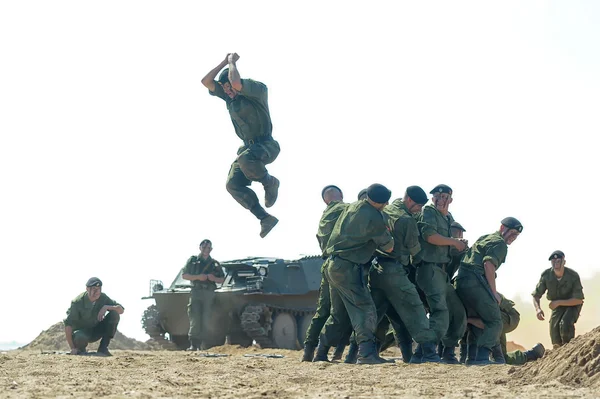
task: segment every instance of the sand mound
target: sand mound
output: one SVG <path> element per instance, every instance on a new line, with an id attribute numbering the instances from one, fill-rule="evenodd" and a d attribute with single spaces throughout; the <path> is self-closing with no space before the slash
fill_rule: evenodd
<path id="1" fill-rule="evenodd" d="M 65 351 L 69 350 L 65 337 L 63 322 L 58 322 L 43 332 L 31 342 L 20 349 L 50 350 Z M 111 340 L 110 349 L 131 350 L 147 350 L 160 349 L 159 345 L 154 345 L 150 343 L 144 343 L 128 337 L 117 331 L 115 337 Z M 88 345 L 88 350 L 95 351 L 100 341 Z"/>
<path id="2" fill-rule="evenodd" d="M 573 386 L 600 387 L 600 326 L 590 332 L 575 338 L 568 344 L 555 350 L 547 351 L 543 359 L 534 362 L 528 363 L 522 367 L 512 369 L 514 377 L 521 380 L 525 384 L 546 382 L 555 378 L 562 383 Z"/>

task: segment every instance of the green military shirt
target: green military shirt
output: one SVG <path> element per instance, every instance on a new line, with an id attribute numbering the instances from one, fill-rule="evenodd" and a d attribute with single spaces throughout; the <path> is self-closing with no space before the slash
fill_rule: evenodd
<path id="1" fill-rule="evenodd" d="M 216 277 L 221 278 L 225 276 L 219 262 L 209 256 L 206 260 L 199 255 L 195 255 L 190 257 L 182 269 L 181 274 L 199 275 L 202 274 L 212 274 Z M 204 281 L 194 280 L 192 282 L 192 291 L 202 290 L 208 288 L 213 290 L 216 289 L 216 283 L 208 280 Z"/>
<path id="2" fill-rule="evenodd" d="M 388 230 L 383 218 L 383 214 L 365 200 L 360 200 L 347 206 L 342 212 L 337 221 L 330 236 L 327 246 L 326 253 L 338 256 L 348 261 L 359 264 L 365 264 L 370 260 L 375 250 L 379 248 L 385 251 L 391 249 L 394 245 L 394 241 Z"/>
<path id="3" fill-rule="evenodd" d="M 489 260 L 494 266 L 496 270 L 505 262 L 508 248 L 506 243 L 500 233 L 499 231 L 491 234 L 481 236 L 467 251 L 463 257 L 459 269 L 459 274 L 462 268 L 473 271 L 481 275 L 485 275 L 484 263 Z"/>
<path id="4" fill-rule="evenodd" d="M 418 256 L 420 260 L 430 263 L 447 263 L 451 261 L 450 252 L 450 246 L 441 246 L 430 244 L 426 239 L 437 233 L 445 237 L 451 237 L 450 230 L 450 226 L 454 219 L 450 213 L 445 217 L 433 204 L 428 204 L 423 208 L 418 220 L 418 226 L 421 234 L 420 241 L 421 251 Z"/>
<path id="5" fill-rule="evenodd" d="M 420 252 L 421 247 L 419 241 L 419 231 L 416 220 L 408 210 L 402 200 L 398 199 L 391 204 L 385 207 L 383 212 L 384 218 L 392 234 L 394 241 L 394 248 L 392 252 L 384 255 L 395 259 L 405 266 L 409 265 L 411 260 L 410 257 L 415 255 Z"/>
<path id="6" fill-rule="evenodd" d="M 348 205 L 348 204 L 338 201 L 333 201 L 328 204 L 321 217 L 317 234 L 317 239 L 322 252 L 324 257 L 329 255 L 326 252 L 327 244 L 336 222 L 342 212 Z"/>
<path id="7" fill-rule="evenodd" d="M 99 323 L 98 319 L 98 315 L 101 309 L 106 305 L 111 306 L 115 306 L 119 305 L 117 302 L 109 298 L 106 294 L 102 293 L 96 302 L 92 303 L 89 298 L 87 292 L 84 292 L 72 300 L 70 307 L 67 311 L 67 316 L 64 320 L 65 326 L 71 326 L 75 330 L 87 329 L 95 327 Z"/>
<path id="8" fill-rule="evenodd" d="M 242 89 L 235 98 L 231 99 L 224 91 L 220 84 L 215 81 L 215 91 L 209 93 L 222 99 L 226 102 L 229 113 L 237 135 L 241 140 L 248 140 L 256 138 L 260 136 L 270 136 L 272 133 L 272 124 L 268 104 L 268 91 L 267 86 L 260 82 L 255 81 L 251 79 L 242 79 Z"/>
<path id="9" fill-rule="evenodd" d="M 552 268 L 546 270 L 542 273 L 539 281 L 532 295 L 537 298 L 541 298 L 543 294 L 547 291 L 547 298 L 549 301 L 558 300 L 564 300 L 573 298 L 583 300 L 584 297 L 582 285 L 578 273 L 569 268 L 565 267 L 563 276 L 559 281 Z"/>

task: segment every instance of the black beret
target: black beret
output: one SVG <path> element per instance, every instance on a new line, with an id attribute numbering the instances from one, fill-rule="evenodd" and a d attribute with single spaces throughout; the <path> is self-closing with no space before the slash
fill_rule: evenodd
<path id="1" fill-rule="evenodd" d="M 367 195 L 367 189 L 362 189 L 358 194 L 358 200 L 360 200 Z"/>
<path id="2" fill-rule="evenodd" d="M 513 217 L 507 217 L 502 220 L 501 223 L 503 225 L 510 229 L 514 229 L 522 233 L 523 227 L 520 221 Z"/>
<path id="3" fill-rule="evenodd" d="M 212 242 L 208 239 L 204 239 L 204 241 L 203 239 L 199 245 L 199 247 L 201 247 L 205 244 L 210 244 L 212 247 Z"/>
<path id="4" fill-rule="evenodd" d="M 422 205 L 426 204 L 428 200 L 427 196 L 425 192 L 421 187 L 417 186 L 411 186 L 406 189 L 406 193 L 412 200 L 418 204 Z"/>
<path id="5" fill-rule="evenodd" d="M 564 258 L 565 256 L 564 252 L 560 251 L 561 250 L 556 250 L 550 255 L 549 260 L 561 258 Z"/>
<path id="6" fill-rule="evenodd" d="M 430 194 L 441 193 L 446 193 L 452 195 L 452 189 L 448 186 L 444 184 L 439 184 L 430 191 Z"/>
<path id="7" fill-rule="evenodd" d="M 86 287 L 100 287 L 102 286 L 102 282 L 100 279 L 96 277 L 93 277 L 89 279 L 86 284 Z"/>
<path id="8" fill-rule="evenodd" d="M 342 190 L 338 187 L 334 185 L 327 185 L 322 189 L 322 193 L 321 194 L 322 198 L 324 198 L 324 195 L 327 190 L 331 188 L 337 189 L 341 194 L 342 192 Z"/>
<path id="9" fill-rule="evenodd" d="M 229 82 L 229 79 L 228 74 L 229 70 L 230 69 L 226 68 L 220 73 L 218 80 L 219 83 L 224 84 Z"/>
<path id="10" fill-rule="evenodd" d="M 369 199 L 376 203 L 384 204 L 388 202 L 391 196 L 391 191 L 383 185 L 375 183 L 371 185 L 367 188 L 367 195 Z"/>
<path id="11" fill-rule="evenodd" d="M 466 232 L 466 230 L 460 223 L 456 222 L 452 222 L 450 227 L 453 228 L 458 229 L 464 232 Z"/>

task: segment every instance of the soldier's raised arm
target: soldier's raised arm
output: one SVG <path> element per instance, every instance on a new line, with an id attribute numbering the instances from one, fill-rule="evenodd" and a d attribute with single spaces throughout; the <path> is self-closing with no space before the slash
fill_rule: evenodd
<path id="1" fill-rule="evenodd" d="M 224 67 L 228 65 L 229 61 L 229 53 L 223 61 L 208 73 L 202 80 L 202 84 L 212 92 L 216 91 L 215 90 L 215 80 L 218 74 Z M 239 78 L 239 73 L 238 76 Z"/>
<path id="2" fill-rule="evenodd" d="M 230 84 L 232 88 L 238 92 L 242 90 L 242 84 L 238 69 L 237 68 L 236 63 L 240 56 L 236 53 L 230 53 L 227 58 L 229 66 L 229 70 L 228 75 Z"/>

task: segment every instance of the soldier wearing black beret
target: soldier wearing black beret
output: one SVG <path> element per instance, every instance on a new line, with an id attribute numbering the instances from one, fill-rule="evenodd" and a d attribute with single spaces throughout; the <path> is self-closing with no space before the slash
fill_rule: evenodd
<path id="1" fill-rule="evenodd" d="M 357 198 L 358 200 L 362 200 L 367 198 L 367 189 L 365 188 L 366 189 L 362 189 L 358 194 Z"/>
<path id="2" fill-rule="evenodd" d="M 481 236 L 465 254 L 462 258 L 455 284 L 456 290 L 470 317 L 480 318 L 485 328 L 471 326 L 474 342 L 468 342 L 468 346 L 477 345 L 477 352 L 474 360 L 467 359 L 467 364 L 478 365 L 492 364 L 489 359 L 491 353 L 498 354 L 495 358 L 495 363 L 500 364 L 506 363 L 500 347 L 500 338 L 503 326 L 499 305 L 502 301 L 502 297 L 498 293 L 496 287 L 496 272 L 506 259 L 508 246 L 512 244 L 523 230 L 523 225 L 515 218 L 509 217 L 502 220 L 499 230 L 494 233 Z"/>
<path id="3" fill-rule="evenodd" d="M 64 320 L 66 340 L 71 350 L 71 354 L 86 354 L 87 344 L 101 340 L 97 352 L 98 355 L 111 356 L 108 348 L 110 341 L 116 332 L 120 317 L 124 310 L 122 306 L 102 292 L 102 281 L 96 277 L 91 277 L 86 284 L 86 291 L 78 296 L 71 302 L 71 306 L 67 312 L 67 318 Z"/>
<path id="4" fill-rule="evenodd" d="M 550 309 L 552 310 L 550 321 L 550 334 L 552 343 L 554 348 L 559 347 L 569 342 L 575 335 L 575 323 L 577 322 L 584 300 L 583 290 L 580 278 L 577 272 L 572 269 L 565 266 L 566 262 L 564 252 L 557 250 L 550 254 L 551 268 L 545 270 L 542 274 L 536 288 L 532 293 L 534 306 L 539 320 L 544 320 L 545 316 L 543 311 L 540 306 L 540 299 L 546 291 Z"/>

